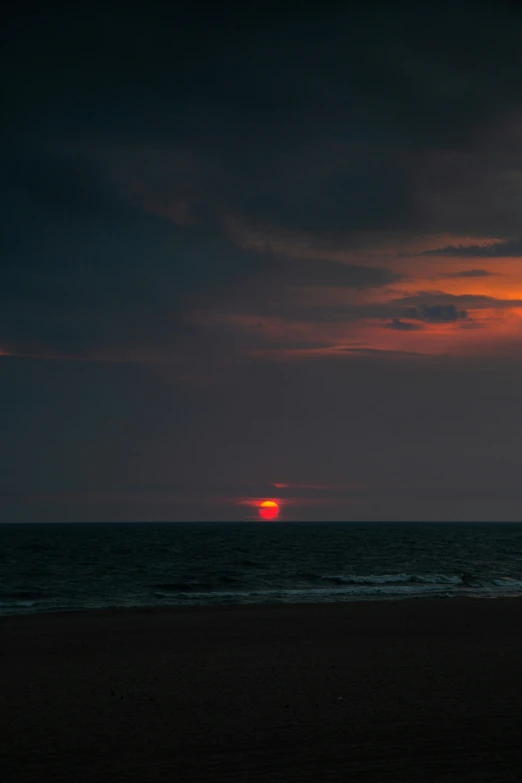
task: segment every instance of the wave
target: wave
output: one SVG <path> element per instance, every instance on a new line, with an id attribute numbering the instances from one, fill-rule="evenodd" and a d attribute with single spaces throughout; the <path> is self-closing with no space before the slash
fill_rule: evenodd
<path id="1" fill-rule="evenodd" d="M 176 598 L 176 603 L 271 603 L 330 602 L 351 600 L 382 599 L 425 597 L 451 597 L 443 585 L 419 585 L 413 590 L 406 585 L 390 585 L 386 588 L 382 586 L 372 585 L 329 588 L 276 588 L 272 589 L 225 591 L 205 591 L 179 594 Z"/>
<path id="2" fill-rule="evenodd" d="M 288 595 L 298 594 L 323 596 L 330 595 L 355 595 L 413 594 L 437 591 L 449 591 L 453 594 L 478 590 L 504 590 L 510 593 L 517 590 L 522 590 L 522 580 L 507 576 L 478 579 L 469 574 L 410 574 L 406 573 L 357 575 L 353 574 L 331 574 L 321 575 L 308 572 L 296 574 L 293 585 L 288 577 L 280 580 L 271 579 L 262 581 L 243 579 L 230 575 L 223 575 L 209 582 L 194 579 L 176 582 L 155 584 L 151 586 L 159 597 L 184 596 L 191 594 L 195 598 L 206 597 L 212 599 L 229 596 Z M 306 587 L 298 583 L 304 579 L 315 584 Z"/>
<path id="3" fill-rule="evenodd" d="M 215 585 L 210 589 L 193 589 L 182 591 L 175 596 L 170 596 L 178 603 L 225 603 L 324 602 L 373 599 L 388 599 L 467 596 L 486 597 L 522 595 L 522 580 L 511 577 L 496 577 L 481 581 L 475 580 L 468 574 L 400 574 L 346 575 L 328 575 L 317 577 L 322 583 L 317 586 L 291 586 L 282 584 L 261 586 L 245 585 L 234 590 L 222 589 Z"/>
<path id="4" fill-rule="evenodd" d="M 458 575 L 430 574 L 426 575 L 399 573 L 398 574 L 360 575 L 323 575 L 319 579 L 339 584 L 356 585 L 376 585 L 413 584 L 428 584 L 457 585 L 465 583 L 464 577 Z"/>
<path id="5" fill-rule="evenodd" d="M 422 574 L 397 573 L 375 574 L 306 574 L 306 578 L 315 580 L 304 583 L 305 573 L 292 575 L 283 574 L 280 579 L 265 575 L 263 580 L 251 579 L 243 581 L 233 574 L 223 574 L 214 578 L 189 579 L 145 585 L 144 589 L 110 595 L 100 593 L 74 597 L 69 600 L 36 591 L 13 590 L 0 593 L 0 615 L 113 607 L 146 606 L 262 604 L 302 603 L 324 603 L 375 600 L 398 600 L 432 598 L 473 597 L 509 597 L 522 596 L 522 576 L 499 575 L 492 574 L 476 579 L 470 574 L 446 574 L 442 573 Z"/>
<path id="6" fill-rule="evenodd" d="M 522 580 L 517 579 L 510 577 L 502 577 L 490 580 L 492 584 L 498 587 L 503 587 L 507 588 L 512 589 L 522 588 Z"/>
<path id="7" fill-rule="evenodd" d="M 0 609 L 26 608 L 29 608 L 37 605 L 38 601 L 22 600 L 11 600 L 5 601 L 0 599 Z"/>

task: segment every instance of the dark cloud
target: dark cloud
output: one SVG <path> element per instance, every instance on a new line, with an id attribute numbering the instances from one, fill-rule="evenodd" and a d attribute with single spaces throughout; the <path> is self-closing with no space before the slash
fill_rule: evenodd
<path id="1" fill-rule="evenodd" d="M 407 331 L 403 327 L 394 325 L 395 320 L 407 323 L 411 320 L 441 322 L 461 321 L 465 318 L 471 319 L 473 311 L 490 310 L 505 310 L 522 307 L 522 300 L 518 299 L 507 300 L 481 295 L 454 295 L 443 292 L 424 292 L 382 302 L 370 302 L 366 304 L 326 304 L 320 305 L 304 304 L 284 287 L 272 296 L 265 296 L 266 289 L 261 289 L 262 294 L 253 299 L 237 297 L 229 303 L 231 312 L 242 314 L 250 314 L 254 313 L 260 317 L 277 317 L 289 324 L 302 322 L 311 326 L 315 324 L 348 324 L 369 320 L 390 321 L 383 326 L 388 328 Z M 419 323 L 410 325 L 419 327 Z"/>
<path id="2" fill-rule="evenodd" d="M 420 292 L 415 295 L 398 298 L 381 303 L 372 303 L 361 305 L 329 305 L 304 307 L 298 303 L 288 300 L 284 304 L 285 317 L 289 320 L 306 321 L 311 324 L 316 323 L 349 323 L 369 319 L 390 320 L 387 328 L 402 329 L 393 324 L 396 319 L 400 322 L 411 320 L 456 321 L 472 318 L 470 314 L 475 310 L 503 310 L 522 307 L 522 299 L 505 300 L 481 295 L 454 295 L 436 291 L 434 292 Z M 267 310 L 270 315 L 283 314 L 283 309 Z"/>
<path id="3" fill-rule="evenodd" d="M 470 320 L 460 324 L 459 327 L 462 329 L 480 329 L 485 328 L 485 324 L 483 323 L 477 322 Z"/>
<path id="4" fill-rule="evenodd" d="M 485 258 L 502 257 L 517 257 L 522 255 L 522 239 L 518 238 L 517 239 L 485 245 L 449 245 L 441 248 L 425 251 L 422 255 L 429 256 L 447 256 L 477 258 L 481 257 Z M 472 270 L 478 272 L 482 270 Z"/>
<path id="5" fill-rule="evenodd" d="M 255 173 L 256 188 L 252 188 L 253 172 L 246 166 L 236 181 L 229 185 L 229 201 L 232 209 L 240 214 L 246 214 L 257 223 L 284 227 L 288 230 L 304 231 L 317 237 L 342 236 L 375 230 L 390 230 L 399 227 L 412 227 L 415 211 L 413 195 L 408 188 L 406 172 L 400 171 L 400 164 L 389 156 L 377 155 L 371 147 L 357 147 L 342 153 L 332 151 L 318 152 L 312 149 L 285 151 L 281 161 L 277 155 L 266 163 L 260 177 Z"/>
<path id="6" fill-rule="evenodd" d="M 445 278 L 477 278 L 488 277 L 496 274 L 489 271 L 481 269 L 472 269 L 470 270 L 464 270 L 453 273 L 445 274 L 439 276 Z"/>
<path id="7" fill-rule="evenodd" d="M 400 331 L 417 331 L 423 328 L 418 324 L 412 323 L 407 321 L 403 321 L 398 318 L 394 318 L 390 323 L 386 324 L 386 328 L 392 329 Z"/>
<path id="8" fill-rule="evenodd" d="M 346 353 L 350 353 L 360 357 L 374 358 L 381 359 L 407 358 L 412 357 L 421 358 L 425 355 L 420 352 L 400 350 L 368 348 L 349 347 L 345 347 L 338 350 Z"/>
<path id="9" fill-rule="evenodd" d="M 432 12 L 412 3 L 374 3 L 354 8 L 328 2 L 314 9 L 296 8 L 287 15 L 268 7 L 244 9 L 239 30 L 236 11 L 202 12 L 183 3 L 170 11 L 152 2 L 147 10 L 113 7 L 110 15 L 96 5 L 29 13 L 25 9 L 12 21 L 3 50 L 4 69 L 11 74 L 6 104 L 7 132 L 32 135 L 34 127 L 57 142 L 84 145 L 93 157 L 118 167 L 123 180 L 133 179 L 138 171 L 165 201 L 189 184 L 200 209 L 229 209 L 256 222 L 306 232 L 326 240 L 376 230 L 413 230 L 425 222 L 416 188 L 412 188 L 411 150 L 462 149 L 493 121 L 522 105 L 517 75 L 521 62 L 516 9 L 506 4 L 441 3 Z M 172 162 L 180 150 L 190 154 L 192 166 L 172 178 Z"/>
<path id="10" fill-rule="evenodd" d="M 179 334 L 179 313 L 188 295 L 254 278 L 262 271 L 268 275 L 278 261 L 268 254 L 241 250 L 215 225 L 175 225 L 170 219 L 145 211 L 85 159 L 58 152 L 42 145 L 29 150 L 11 146 L 8 164 L 0 188 L 0 206 L 4 220 L 1 242 L 0 340 L 3 347 L 23 353 L 81 355 L 87 356 L 102 348 L 130 354 L 169 350 Z"/>
<path id="11" fill-rule="evenodd" d="M 486 249 L 487 237 L 512 237 L 520 234 L 518 183 L 522 167 L 517 117 L 522 110 L 520 12 L 513 3 L 443 2 L 431 7 L 417 3 L 308 4 L 247 4 L 230 12 L 222 5 L 148 3 L 147 8 L 90 3 L 10 8 L 0 54 L 4 78 L 0 154 L 0 348 L 32 356 L 114 360 L 105 362 L 4 357 L 0 363 L 0 406 L 3 416 L 0 485 L 7 492 L 197 492 L 202 497 L 221 487 L 232 493 L 273 486 L 273 481 L 392 483 L 403 493 L 379 502 L 374 491 L 368 513 L 375 518 L 420 518 L 410 490 L 424 480 L 438 482 L 441 515 L 470 519 L 486 513 L 472 490 L 455 509 L 444 486 L 519 485 L 519 446 L 512 434 L 520 429 L 520 346 L 513 341 L 501 357 L 431 358 L 415 352 L 381 350 L 368 343 L 378 323 L 398 345 L 433 322 L 454 324 L 455 330 L 480 328 L 470 317 L 478 310 L 522 307 L 522 301 L 424 291 L 387 301 L 370 293 L 404 279 L 382 259 L 400 252 L 401 242 L 440 232 L 473 238 L 476 248 L 441 247 L 438 254 L 469 257 L 522 256 L 522 241 L 509 239 Z M 323 332 L 345 335 L 344 348 L 334 352 L 327 340 L 314 340 L 314 324 L 347 324 Z M 97 519 L 138 516 L 130 503 L 125 510 L 100 509 Z M 369 319 L 372 327 L 350 345 L 350 323 Z M 519 493 L 503 505 L 505 493 L 498 492 L 499 508 L 519 516 Z M 273 351 L 301 353 L 297 362 L 273 361 Z M 314 305 L 314 286 L 344 289 L 335 297 L 322 291 Z M 275 236 L 289 250 L 282 256 L 270 249 Z M 485 276 L 482 269 L 454 273 L 463 278 Z M 234 220 L 245 230 L 239 239 L 230 228 Z M 271 328 L 246 326 L 266 318 Z M 320 368 L 309 358 L 323 349 Z M 299 262 L 299 248 L 315 258 Z M 154 505 L 138 513 L 154 519 Z M 74 518 L 90 512 L 84 502 Z"/>
<path id="12" fill-rule="evenodd" d="M 426 292 L 420 292 L 415 295 L 409 296 L 394 300 L 386 305 L 396 308 L 405 308 L 410 307 L 423 309 L 442 306 L 447 307 L 452 306 L 455 310 L 464 309 L 496 309 L 517 308 L 522 307 L 522 300 L 518 299 L 498 299 L 492 296 L 469 294 L 455 295 L 437 291 L 428 291 Z"/>
<path id="13" fill-rule="evenodd" d="M 467 320 L 468 314 L 466 310 L 459 310 L 454 304 L 443 305 L 439 304 L 437 305 L 427 306 L 422 308 L 414 307 L 407 308 L 404 312 L 405 316 L 412 319 L 421 320 L 434 323 L 441 323 L 452 322 L 460 320 Z"/>
<path id="14" fill-rule="evenodd" d="M 378 288 L 399 282 L 405 277 L 386 268 L 346 264 L 329 260 L 303 259 L 295 262 L 289 261 L 282 262 L 279 275 L 289 283 L 302 286 L 321 286 L 344 287 L 357 289 Z"/>
<path id="15" fill-rule="evenodd" d="M 251 251 L 237 247 L 214 221 L 192 225 L 176 225 L 172 220 L 144 209 L 118 182 L 84 156 L 47 145 L 11 145 L 6 153 L 5 175 L 0 188 L 0 205 L 5 222 L 1 240 L 0 343 L 4 349 L 19 353 L 43 355 L 95 356 L 101 351 L 117 357 L 168 355 L 184 335 L 179 316 L 189 296 L 210 294 L 214 302 L 239 295 L 237 286 L 257 280 L 264 290 L 278 283 L 293 286 L 335 286 L 359 289 L 380 287 L 402 280 L 401 276 L 386 268 L 357 266 L 321 259 L 296 262 L 266 251 Z"/>

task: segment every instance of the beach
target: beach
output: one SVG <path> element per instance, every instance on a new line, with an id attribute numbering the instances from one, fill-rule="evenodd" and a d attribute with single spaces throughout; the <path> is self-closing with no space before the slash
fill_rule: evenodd
<path id="1" fill-rule="evenodd" d="M 416 781 L 519 781 L 522 764 L 522 599 L 436 599 L 326 604 L 95 611 L 0 618 L 1 692 L 0 779 L 6 783 L 40 782 L 184 781 Z"/>

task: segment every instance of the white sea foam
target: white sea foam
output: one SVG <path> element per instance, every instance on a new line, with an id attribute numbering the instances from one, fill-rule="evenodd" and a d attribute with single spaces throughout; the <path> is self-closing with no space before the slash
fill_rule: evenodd
<path id="1" fill-rule="evenodd" d="M 359 585 L 388 585 L 409 583 L 416 584 L 432 584 L 455 585 L 464 584 L 463 578 L 457 575 L 433 574 L 415 574 L 399 573 L 396 574 L 345 575 L 343 574 L 326 575 L 320 578 L 326 581 L 331 581 L 344 584 Z"/>
<path id="2" fill-rule="evenodd" d="M 341 600 L 359 600 L 367 598 L 399 598 L 446 595 L 448 587 L 441 584 L 417 584 L 416 586 L 403 584 L 371 585 L 366 584 L 342 587 L 304 588 L 280 588 L 256 590 L 249 591 L 184 593 L 178 596 L 188 603 L 199 602 L 230 602 L 234 603 L 247 602 L 259 603 L 284 602 L 317 602 Z"/>
<path id="3" fill-rule="evenodd" d="M 522 525 L 349 524 L 281 525 L 160 525 L 148 524 L 138 525 L 81 525 L 68 527 L 48 525 L 0 525 L 0 552 L 3 556 L 0 577 L 0 615 L 129 606 L 211 605 L 247 603 L 280 603 L 418 599 L 434 597 L 510 597 L 522 595 Z"/>
<path id="4" fill-rule="evenodd" d="M 515 590 L 516 589 L 522 589 L 522 580 L 518 580 L 514 578 L 510 577 L 504 577 L 491 580 L 491 583 L 496 586 Z"/>

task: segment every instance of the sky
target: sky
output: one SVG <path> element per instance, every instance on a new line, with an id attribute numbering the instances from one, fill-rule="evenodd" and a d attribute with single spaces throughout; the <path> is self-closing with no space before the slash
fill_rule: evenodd
<path id="1" fill-rule="evenodd" d="M 4 122 L 0 131 L 1 269 L 0 302 L 0 521 L 236 521 L 256 518 L 259 500 L 276 499 L 286 520 L 521 520 L 522 511 L 522 11 L 515 2 L 444 2 L 433 4 L 387 2 L 215 5 L 150 3 L 129 10 L 114 4 L 55 4 L 32 11 L 17 4 L 6 14 L 2 44 Z"/>

